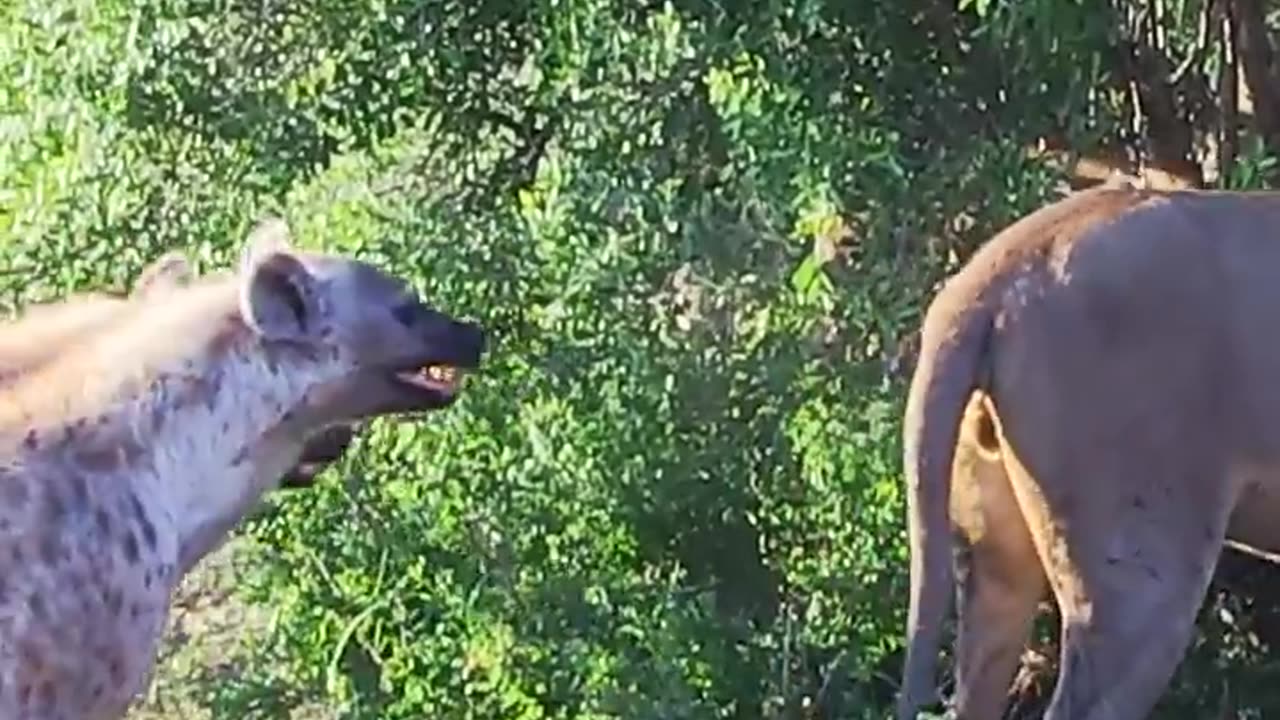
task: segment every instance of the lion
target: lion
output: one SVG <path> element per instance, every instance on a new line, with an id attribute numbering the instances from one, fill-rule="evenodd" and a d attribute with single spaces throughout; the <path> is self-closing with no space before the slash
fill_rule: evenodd
<path id="1" fill-rule="evenodd" d="M 903 427 L 911 578 L 905 664 L 896 717 L 907 720 L 936 697 L 935 666 L 951 592 L 956 592 L 958 620 L 954 712 L 963 720 L 999 718 L 1039 602 L 1050 589 L 1062 619 L 1059 676 L 1045 716 L 1049 720 L 1134 720 L 1150 714 L 1189 645 L 1196 616 L 1225 543 L 1266 556 L 1280 549 L 1280 317 L 1280 193 L 1146 189 L 1113 183 L 1068 196 L 1025 216 L 992 238 L 940 289 L 924 316 L 919 360 L 910 384 Z"/>

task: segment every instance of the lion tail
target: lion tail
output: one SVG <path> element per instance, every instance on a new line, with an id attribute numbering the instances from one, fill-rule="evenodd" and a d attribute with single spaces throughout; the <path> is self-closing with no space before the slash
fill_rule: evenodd
<path id="1" fill-rule="evenodd" d="M 962 416 L 971 392 L 981 384 L 993 318 L 983 302 L 954 302 L 955 298 L 938 298 L 925 316 L 918 361 L 909 390 L 904 420 L 904 466 L 907 483 L 908 538 L 910 551 L 910 591 L 906 638 L 906 656 L 897 712 L 897 720 L 914 720 L 917 707 L 933 703 L 938 699 L 935 673 L 942 628 L 953 594 L 950 518 L 951 469 Z"/>

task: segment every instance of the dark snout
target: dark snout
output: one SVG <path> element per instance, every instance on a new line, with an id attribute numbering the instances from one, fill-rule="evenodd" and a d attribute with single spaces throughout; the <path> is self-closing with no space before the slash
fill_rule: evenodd
<path id="1" fill-rule="evenodd" d="M 410 327 L 421 336 L 424 346 L 429 347 L 433 362 L 450 365 L 464 369 L 474 369 L 479 366 L 487 344 L 486 334 L 478 324 L 455 319 L 445 314 L 423 306 L 417 306 L 411 310 L 413 317 Z"/>
<path id="2" fill-rule="evenodd" d="M 415 299 L 405 301 L 402 295 L 400 303 L 389 308 L 393 321 L 389 323 L 384 304 L 369 313 L 369 333 L 351 339 L 357 364 L 352 372 L 312 389 L 308 394 L 307 423 L 314 425 L 332 425 L 388 416 L 410 414 L 443 409 L 453 404 L 462 392 L 468 373 L 479 368 L 488 345 L 487 333 L 478 324 L 457 319 L 429 307 Z M 306 482 L 311 466 L 322 467 L 327 460 L 324 444 L 317 438 L 308 450 L 316 457 L 307 459 L 285 483 Z M 345 440 L 335 433 L 333 447 L 341 447 Z"/>
<path id="3" fill-rule="evenodd" d="M 480 366 L 488 343 L 485 331 L 476 323 L 459 320 L 412 300 L 392 310 L 398 324 L 393 341 L 383 339 L 369 352 L 374 358 L 358 371 L 311 393 L 317 416 L 327 423 L 346 422 L 377 417 L 443 409 L 453 404 L 461 392 L 466 375 Z"/>
<path id="4" fill-rule="evenodd" d="M 442 337 L 433 340 L 445 353 L 443 361 L 461 368 L 473 369 L 479 366 L 487 344 L 486 335 L 480 326 L 474 323 L 449 319 L 442 332 Z"/>

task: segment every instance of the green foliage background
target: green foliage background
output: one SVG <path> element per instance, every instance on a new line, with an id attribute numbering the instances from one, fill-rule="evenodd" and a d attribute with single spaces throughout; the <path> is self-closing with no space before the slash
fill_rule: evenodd
<path id="1" fill-rule="evenodd" d="M 1061 193 L 1062 170 L 1025 149 L 1050 132 L 1081 148 L 1125 133 L 1131 109 L 1115 72 L 1117 2 L 626 2 L 606 0 L 302 0 L 246 3 L 227 0 L 13 0 L 0 6 L 0 287 L 11 306 L 98 285 L 124 286 L 148 259 L 179 246 L 206 268 L 227 265 L 256 217 L 282 212 L 302 244 L 361 255 L 409 276 L 445 310 L 481 320 L 496 338 L 493 356 L 456 407 L 420 424 L 377 423 L 313 492 L 283 495 L 249 526 L 251 562 L 237 594 L 273 613 L 267 631 L 250 639 L 237 673 L 190 678 L 198 702 L 217 718 L 274 718 L 310 703 L 344 718 L 882 718 L 896 686 L 906 589 L 898 435 L 905 350 L 933 284 L 1003 223 Z M 1189 715 L 1240 683 L 1225 649 L 1197 654 L 1213 672 L 1180 676 Z M 1191 47 L 1199 4 L 1188 1 L 1169 15 L 1172 52 Z M 1262 183 L 1267 155 L 1254 153 L 1222 183 Z M 1260 692 L 1248 697 L 1255 708 L 1278 705 Z"/>

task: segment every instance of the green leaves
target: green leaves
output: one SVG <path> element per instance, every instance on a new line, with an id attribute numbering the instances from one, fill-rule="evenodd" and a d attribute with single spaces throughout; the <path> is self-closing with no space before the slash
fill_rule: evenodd
<path id="1" fill-rule="evenodd" d="M 972 10 L 978 17 L 983 18 L 987 16 L 993 0 L 958 0 L 957 9 L 961 11 Z"/>

